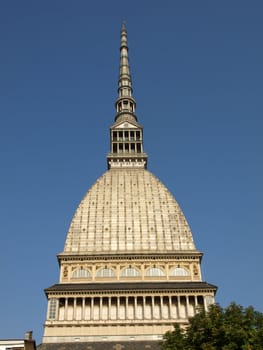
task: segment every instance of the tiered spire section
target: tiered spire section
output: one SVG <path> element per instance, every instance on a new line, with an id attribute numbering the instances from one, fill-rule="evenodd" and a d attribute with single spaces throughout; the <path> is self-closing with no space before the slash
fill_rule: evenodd
<path id="1" fill-rule="evenodd" d="M 121 29 L 120 54 L 120 72 L 118 84 L 118 97 L 115 103 L 116 111 L 115 122 L 110 129 L 111 145 L 111 150 L 107 158 L 108 168 L 118 168 L 123 167 L 128 168 L 133 167 L 146 168 L 147 162 L 147 155 L 143 151 L 143 129 L 137 122 L 137 118 L 135 113 L 136 107 L 136 102 L 132 94 L 133 93 L 129 62 L 128 53 L 127 32 L 124 22 Z"/>
<path id="2" fill-rule="evenodd" d="M 137 120 L 135 113 L 136 103 L 132 95 L 133 90 L 132 89 L 132 83 L 129 64 L 128 54 L 127 33 L 126 28 L 124 23 L 122 24 L 121 33 L 120 56 L 120 72 L 118 84 L 118 98 L 115 105 L 117 111 L 117 115 L 115 120 L 120 116 L 118 115 L 125 113 L 129 113 Z"/>

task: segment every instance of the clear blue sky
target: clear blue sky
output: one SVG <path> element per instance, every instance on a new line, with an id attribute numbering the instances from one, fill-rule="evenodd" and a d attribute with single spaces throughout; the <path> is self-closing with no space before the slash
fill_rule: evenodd
<path id="1" fill-rule="evenodd" d="M 217 300 L 223 307 L 234 301 L 244 306 L 253 305 L 258 311 L 263 311 L 262 247 L 263 141 L 262 101 L 263 91 L 263 2 L 235 0 L 144 1 L 32 0 L 0 0 L 0 152 L 1 160 L 0 183 L 1 243 L 0 266 L 1 283 L 0 294 L 0 338 L 21 338 L 26 330 L 32 329 L 37 342 L 41 341 L 46 313 L 46 300 L 43 290 L 58 281 L 59 273 L 56 254 L 62 252 L 69 223 L 80 200 L 93 183 L 106 169 L 106 155 L 109 149 L 109 128 L 115 116 L 114 104 L 117 94 L 119 51 L 119 33 L 122 20 L 126 19 L 130 51 L 130 61 L 139 121 L 144 127 L 144 145 L 149 157 L 149 168 L 172 192 L 181 206 L 190 225 L 198 249 L 205 253 L 202 264 L 204 280 L 219 286 Z"/>

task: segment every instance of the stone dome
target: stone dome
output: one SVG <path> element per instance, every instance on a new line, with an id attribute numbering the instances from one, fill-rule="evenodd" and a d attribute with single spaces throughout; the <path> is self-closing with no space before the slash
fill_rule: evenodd
<path id="1" fill-rule="evenodd" d="M 104 173 L 94 184 L 81 201 L 76 211 L 69 228 L 63 253 L 70 254 L 127 254 L 166 253 L 196 250 L 189 226 L 178 204 L 170 192 L 155 176 L 146 169 L 137 168 L 112 168 Z"/>

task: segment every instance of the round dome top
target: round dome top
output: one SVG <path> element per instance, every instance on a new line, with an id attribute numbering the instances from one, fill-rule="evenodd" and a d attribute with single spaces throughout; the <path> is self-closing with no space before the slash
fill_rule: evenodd
<path id="1" fill-rule="evenodd" d="M 80 203 L 73 218 L 68 232 L 64 250 L 65 254 L 103 254 L 160 253 L 180 251 L 193 251 L 195 248 L 191 232 L 187 222 L 178 204 L 168 190 L 155 176 L 145 169 L 110 169 L 100 177 L 86 194 Z"/>

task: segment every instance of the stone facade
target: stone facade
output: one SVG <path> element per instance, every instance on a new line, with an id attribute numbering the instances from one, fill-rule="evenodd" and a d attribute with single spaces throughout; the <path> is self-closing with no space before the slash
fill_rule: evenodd
<path id="1" fill-rule="evenodd" d="M 129 67 L 126 29 L 123 25 L 121 32 L 120 63 L 120 72 L 115 120 L 110 130 L 111 149 L 107 157 L 108 170 L 95 183 L 80 202 L 69 228 L 63 252 L 58 255 L 60 270 L 59 283 L 44 290 L 48 300 L 48 307 L 43 339 L 42 349 L 74 349 L 75 347 L 92 350 L 105 348 L 117 350 L 134 349 L 158 349 L 164 332 L 172 329 L 174 324 L 186 325 L 189 318 L 195 315 L 200 308 L 207 309 L 210 304 L 214 302 L 216 287 L 202 281 L 201 268 L 202 253 L 196 249 L 190 228 L 180 207 L 172 195 L 162 183 L 147 170 L 147 156 L 143 147 L 143 128 L 138 123 L 135 112 L 136 104 L 132 94 L 132 84 Z"/>

